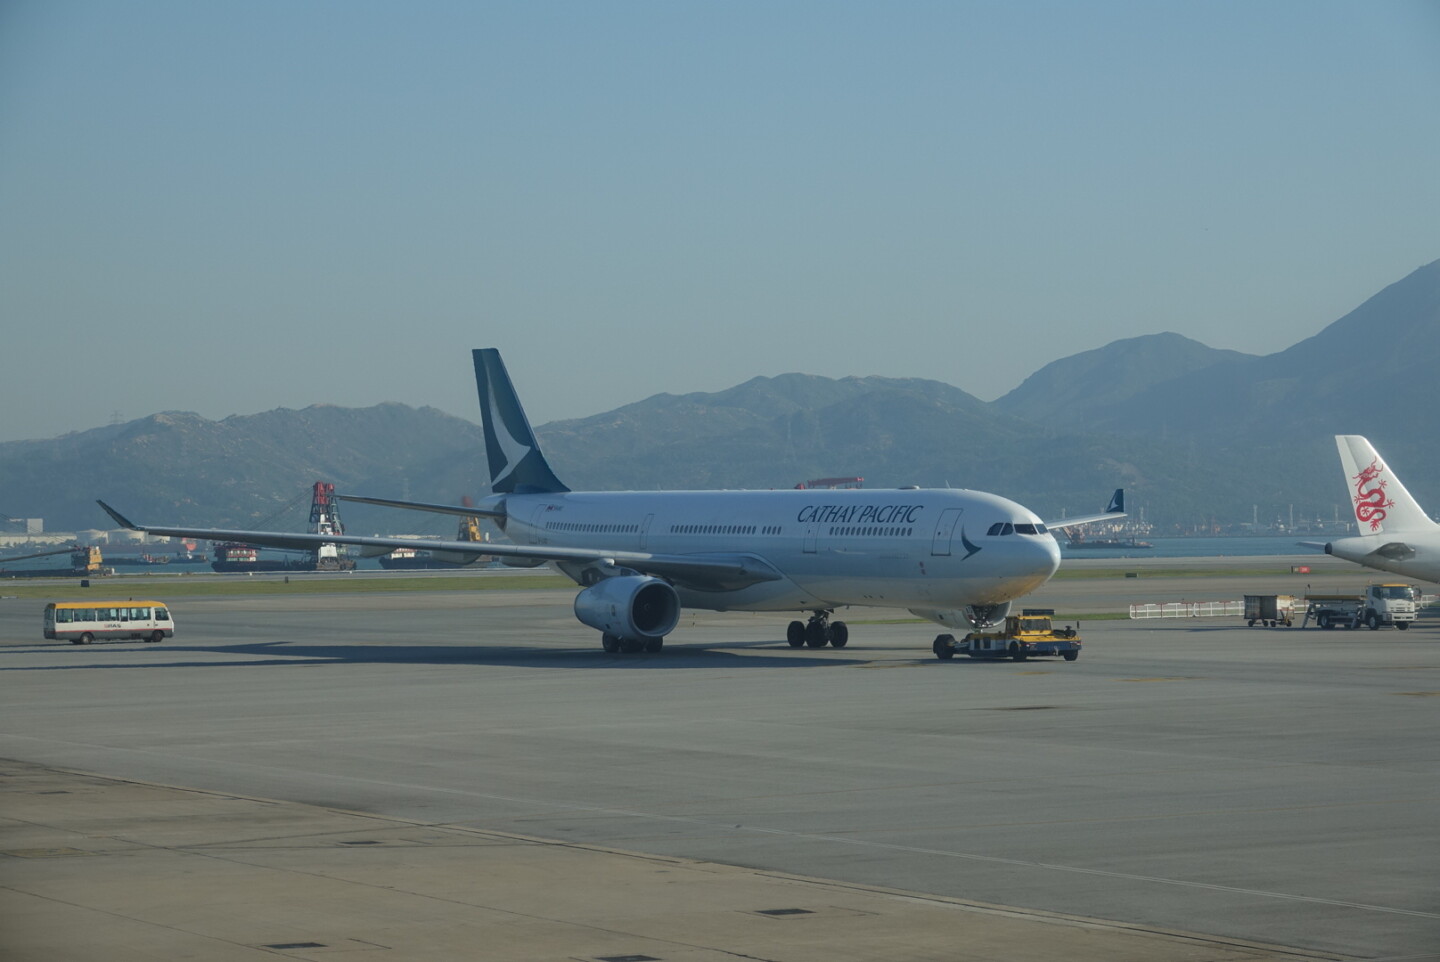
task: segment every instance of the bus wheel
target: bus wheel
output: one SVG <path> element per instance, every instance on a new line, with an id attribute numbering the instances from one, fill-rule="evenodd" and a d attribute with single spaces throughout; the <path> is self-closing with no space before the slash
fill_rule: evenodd
<path id="1" fill-rule="evenodd" d="M 94 637 L 91 633 L 86 632 L 81 634 L 78 640 L 77 644 L 87 645 L 93 643 Z"/>
<path id="2" fill-rule="evenodd" d="M 163 641 L 164 635 L 162 631 L 157 629 L 152 632 L 147 640 L 151 643 L 159 643 Z"/>

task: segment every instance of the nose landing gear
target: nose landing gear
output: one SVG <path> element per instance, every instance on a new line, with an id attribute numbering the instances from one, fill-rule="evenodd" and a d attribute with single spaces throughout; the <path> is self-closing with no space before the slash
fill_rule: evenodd
<path id="1" fill-rule="evenodd" d="M 828 645 L 837 648 L 843 648 L 848 642 L 848 628 L 844 621 L 829 622 L 829 618 L 834 609 L 816 610 L 807 622 L 795 621 L 790 622 L 787 629 L 787 643 L 793 648 L 809 647 L 814 648 L 822 648 Z"/>

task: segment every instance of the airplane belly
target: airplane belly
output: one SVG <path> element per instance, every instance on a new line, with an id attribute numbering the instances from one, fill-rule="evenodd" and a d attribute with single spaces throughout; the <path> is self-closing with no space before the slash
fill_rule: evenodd
<path id="1" fill-rule="evenodd" d="M 828 603 L 788 579 L 754 584 L 744 589 L 728 591 L 704 591 L 676 586 L 683 607 L 704 610 L 727 611 L 789 611 L 828 607 Z"/>
<path id="2" fill-rule="evenodd" d="M 838 550 L 817 553 L 815 565 L 792 574 L 793 581 L 808 594 L 826 601 L 828 606 L 853 605 L 905 608 L 952 608 L 975 604 L 994 604 L 1020 597 L 1047 582 L 1058 564 L 1058 549 L 1053 564 L 1038 564 L 1029 552 L 1008 556 L 996 551 L 981 561 L 980 552 L 973 556 L 938 556 L 927 554 L 863 554 Z"/>

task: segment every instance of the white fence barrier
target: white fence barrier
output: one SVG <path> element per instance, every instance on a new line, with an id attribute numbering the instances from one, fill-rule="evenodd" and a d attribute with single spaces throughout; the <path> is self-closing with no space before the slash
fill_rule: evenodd
<path id="1" fill-rule="evenodd" d="M 1222 602 L 1185 602 L 1158 604 L 1133 604 L 1129 606 L 1129 618 L 1134 619 L 1222 617 L 1242 617 L 1244 613 L 1244 601 L 1224 601 Z"/>
<path id="2" fill-rule="evenodd" d="M 1133 604 L 1129 606 L 1129 619 L 1224 617 L 1244 617 L 1244 601 L 1186 602 L 1158 604 Z M 1417 605 L 1417 610 L 1421 610 L 1440 602 L 1440 596 L 1425 593 Z M 1305 605 L 1303 599 L 1295 598 L 1294 614 L 1297 618 L 1305 613 Z"/>

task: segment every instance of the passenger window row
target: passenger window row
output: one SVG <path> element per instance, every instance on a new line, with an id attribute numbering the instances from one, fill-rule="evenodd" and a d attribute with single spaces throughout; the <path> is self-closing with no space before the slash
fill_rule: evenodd
<path id="1" fill-rule="evenodd" d="M 55 622 L 60 623 L 111 621 L 149 620 L 151 616 L 151 609 L 147 607 L 138 607 L 130 608 L 81 608 L 75 609 L 57 608 L 55 612 Z M 163 608 L 155 609 L 155 620 L 169 620 L 167 610 Z"/>
<path id="2" fill-rule="evenodd" d="M 830 528 L 829 532 L 830 536 L 845 537 L 865 537 L 869 536 L 890 537 L 909 537 L 914 528 L 906 527 L 866 526 L 835 526 Z"/>

